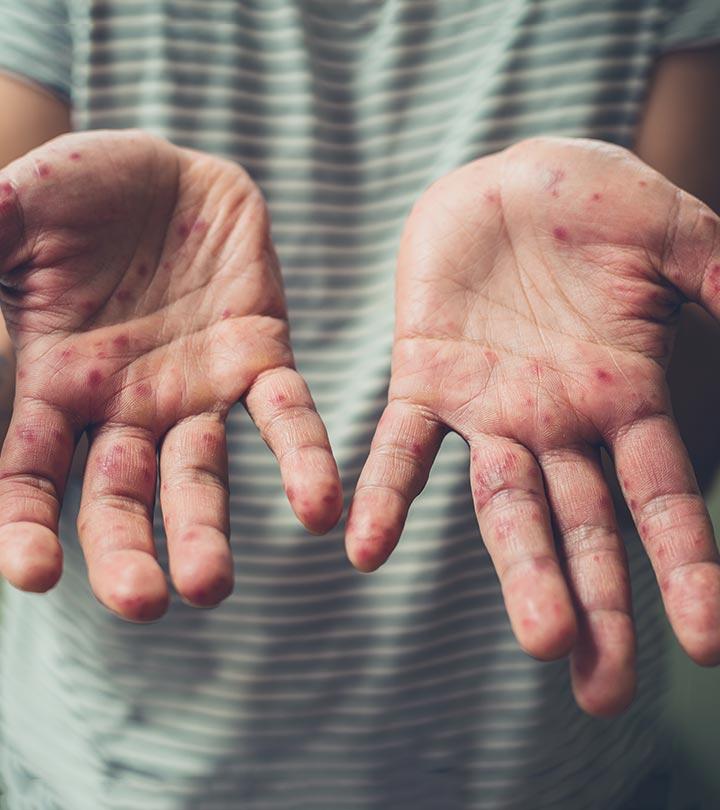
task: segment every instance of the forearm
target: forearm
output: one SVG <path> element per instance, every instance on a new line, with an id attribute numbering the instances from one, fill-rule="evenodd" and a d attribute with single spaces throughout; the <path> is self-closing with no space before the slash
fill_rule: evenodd
<path id="1" fill-rule="evenodd" d="M 69 111 L 67 105 L 39 88 L 0 74 L 0 108 L 4 113 L 0 118 L 0 168 L 50 139 L 70 129 Z M 15 366 L 11 341 L 0 317 L 0 444 L 5 435 L 10 419 L 14 394 Z"/>
<path id="2" fill-rule="evenodd" d="M 682 188 L 696 196 L 720 212 L 720 153 L 716 146 L 720 139 L 720 107 L 715 96 L 720 74 L 720 49 L 709 49 L 705 51 L 671 54 L 659 62 L 642 122 L 637 134 L 636 149 L 640 157 Z M 697 306 L 685 306 L 668 377 L 675 413 L 701 485 L 708 486 L 720 460 L 720 423 L 717 418 L 720 404 L 720 327 Z"/>

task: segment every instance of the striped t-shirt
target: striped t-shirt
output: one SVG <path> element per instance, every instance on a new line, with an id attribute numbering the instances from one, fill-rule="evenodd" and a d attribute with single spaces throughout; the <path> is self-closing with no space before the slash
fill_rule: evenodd
<path id="1" fill-rule="evenodd" d="M 229 415 L 232 526 L 237 579 L 235 593 L 215 611 L 196 611 L 174 598 L 168 616 L 151 626 L 129 625 L 106 611 L 91 596 L 74 528 L 79 482 L 69 488 L 62 524 L 66 561 L 62 582 L 45 597 L 6 589 L 1 650 L 0 700 L 5 797 L 9 810 L 518 810 L 608 810 L 622 807 L 663 754 L 657 722 L 663 693 L 662 637 L 657 588 L 636 536 L 627 532 L 639 642 L 639 697 L 625 716 L 609 721 L 586 717 L 573 702 L 566 662 L 540 663 L 521 653 L 510 631 L 496 575 L 477 531 L 468 482 L 468 450 L 455 435 L 445 441 L 426 490 L 413 507 L 401 544 L 387 565 L 371 577 L 354 572 L 344 556 L 342 524 L 326 538 L 307 535 L 285 501 L 274 460 L 242 410 Z M 662 51 L 720 40 L 719 0 L 126 0 L 0 0 L 0 67 L 71 99 L 77 129 L 141 127 L 175 142 L 236 160 L 247 168 L 267 197 L 285 280 L 296 359 L 326 422 L 347 492 L 351 494 L 386 396 L 393 323 L 394 260 L 404 218 L 430 182 L 459 165 L 528 136 L 546 133 L 599 138 L 631 147 L 652 65 Z M 160 522 L 156 522 L 160 559 L 167 564 Z"/>

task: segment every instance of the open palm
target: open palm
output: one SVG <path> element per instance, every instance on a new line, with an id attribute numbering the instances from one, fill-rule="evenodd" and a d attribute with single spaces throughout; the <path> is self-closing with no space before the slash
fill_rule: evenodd
<path id="1" fill-rule="evenodd" d="M 397 286 L 397 324 L 388 407 L 381 420 L 352 505 L 347 537 L 348 553 L 357 567 L 371 571 L 385 560 L 397 543 L 411 500 L 422 490 L 443 436 L 450 429 L 465 437 L 471 448 L 471 483 L 479 526 L 500 578 L 513 630 L 524 649 L 540 658 L 556 658 L 572 650 L 573 687 L 580 704 L 593 713 L 613 712 L 626 706 L 634 690 L 634 639 L 627 563 L 598 453 L 604 445 L 612 454 L 626 499 L 657 575 L 668 615 L 682 645 L 698 663 L 720 662 L 720 567 L 709 518 L 672 416 L 665 375 L 681 303 L 689 297 L 720 317 L 720 226 L 714 214 L 622 149 L 587 141 L 537 138 L 467 166 L 443 178 L 424 195 L 408 221 L 400 253 Z"/>
<path id="2" fill-rule="evenodd" d="M 324 429 L 305 384 L 293 367 L 282 284 L 262 196 L 244 171 L 235 164 L 175 146 L 140 132 L 100 132 L 65 136 L 29 154 L 0 173 L 0 301 L 17 354 L 17 386 L 13 417 L 0 460 L 0 571 L 13 584 L 26 590 L 47 590 L 60 576 L 62 556 L 56 533 L 62 494 L 77 439 L 87 430 L 90 440 L 78 527 L 94 592 L 109 608 L 128 618 L 140 620 L 159 617 L 167 603 L 166 579 L 154 556 L 152 516 L 158 473 L 172 578 L 180 594 L 195 605 L 214 605 L 232 590 L 233 568 L 229 546 L 227 467 L 224 421 L 230 407 L 241 398 L 280 462 L 284 484 L 296 513 L 310 530 L 325 531 L 338 519 L 342 504 L 339 480 Z"/>

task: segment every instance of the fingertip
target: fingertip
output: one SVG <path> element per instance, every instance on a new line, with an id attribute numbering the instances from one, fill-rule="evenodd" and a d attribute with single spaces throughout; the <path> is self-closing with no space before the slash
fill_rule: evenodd
<path id="1" fill-rule="evenodd" d="M 516 637 L 523 650 L 529 655 L 537 660 L 546 662 L 558 660 L 569 655 L 576 642 L 578 630 L 574 613 L 569 606 L 563 611 L 554 611 L 555 617 L 551 619 L 547 616 L 537 618 L 527 616 L 520 620 L 515 630 Z"/>
<path id="2" fill-rule="evenodd" d="M 371 573 L 377 570 L 387 559 L 378 554 L 377 549 L 368 544 L 357 541 L 352 542 L 346 542 L 346 552 L 348 559 L 353 567 L 360 573 Z"/>
<path id="3" fill-rule="evenodd" d="M 0 572 L 13 587 L 26 592 L 43 593 L 55 586 L 61 577 L 63 561 L 62 548 L 55 533 L 47 527 L 31 523 L 14 523 L 1 527 L 0 532 Z"/>
<path id="4" fill-rule="evenodd" d="M 176 590 L 184 602 L 196 608 L 214 608 L 234 592 L 234 562 L 227 537 L 220 531 L 211 527 L 191 527 L 174 539 L 176 548 L 188 550 L 188 545 L 192 546 L 192 553 L 176 554 L 171 556 L 171 576 Z"/>
<path id="5" fill-rule="evenodd" d="M 720 569 L 716 562 L 703 562 L 685 566 L 677 570 L 663 582 L 663 592 L 672 626 L 680 644 L 690 658 L 700 666 L 709 667 L 720 665 Z"/>
<path id="6" fill-rule="evenodd" d="M 164 573 L 155 559 L 149 553 L 135 549 L 123 549 L 109 552 L 95 562 L 91 568 L 90 583 L 96 596 L 109 610 L 125 620 L 138 623 L 152 622 L 162 617 L 168 609 L 169 595 Z"/>
<path id="7" fill-rule="evenodd" d="M 609 718 L 624 713 L 632 703 L 636 693 L 637 683 L 635 668 L 635 639 L 631 616 L 621 611 L 596 611 L 586 616 L 580 637 L 571 657 L 571 680 L 576 701 L 582 710 L 592 716 Z"/>
<path id="8" fill-rule="evenodd" d="M 637 683 L 634 677 L 632 679 L 623 683 L 619 689 L 616 685 L 611 692 L 607 689 L 588 688 L 580 686 L 573 686 L 573 692 L 577 704 L 584 712 L 592 717 L 607 718 L 616 717 L 629 709 L 635 697 L 637 689 Z"/>
<path id="9" fill-rule="evenodd" d="M 344 505 L 344 499 L 341 485 L 338 480 L 333 480 L 319 483 L 309 481 L 287 487 L 286 492 L 290 505 L 298 519 L 309 532 L 316 535 L 324 535 L 333 529 L 337 524 L 342 516 Z"/>
<path id="10" fill-rule="evenodd" d="M 345 541 L 346 553 L 350 562 L 356 570 L 362 573 L 372 573 L 385 563 L 395 549 L 399 540 L 400 531 L 396 527 L 384 525 L 376 521 L 371 521 L 365 525 L 353 519 L 351 514 L 348 520 Z"/>

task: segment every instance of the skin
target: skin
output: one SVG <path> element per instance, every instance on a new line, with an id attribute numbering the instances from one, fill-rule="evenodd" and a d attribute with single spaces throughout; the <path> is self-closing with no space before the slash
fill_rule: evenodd
<path id="1" fill-rule="evenodd" d="M 600 446 L 612 454 L 624 495 L 655 570 L 668 616 L 682 647 L 700 664 L 720 663 L 720 567 L 709 518 L 674 420 L 665 376 L 682 301 L 688 299 L 702 304 L 717 319 L 720 315 L 720 221 L 706 205 L 682 191 L 626 150 L 592 141 L 537 138 L 466 166 L 441 179 L 419 201 L 408 221 L 399 254 L 395 340 L 389 398 L 352 503 L 346 539 L 349 557 L 360 570 L 372 571 L 385 561 L 398 541 L 410 503 L 422 489 L 443 436 L 451 429 L 465 438 L 471 449 L 470 479 L 479 526 L 498 573 L 514 633 L 524 650 L 543 660 L 572 653 L 573 686 L 579 703 L 594 714 L 616 711 L 628 704 L 634 691 L 634 636 L 626 558 L 599 458 Z"/>
<path id="2" fill-rule="evenodd" d="M 563 499 L 563 488 L 546 507 L 541 496 L 533 496 L 508 507 L 494 522 L 508 524 L 520 513 L 522 523 L 532 524 L 537 519 L 531 532 L 525 535 L 505 526 L 498 533 L 498 561 L 503 570 L 514 626 L 519 627 L 518 635 L 525 649 L 541 658 L 550 658 L 565 654 L 571 647 L 574 692 L 581 706 L 593 714 L 610 714 L 622 709 L 630 699 L 634 687 L 632 626 L 627 611 L 628 599 L 627 578 L 618 539 L 614 531 L 598 533 L 592 522 L 593 517 L 605 519 L 608 513 L 605 492 L 598 500 L 600 512 L 584 509 L 604 486 L 599 480 L 595 463 L 597 448 L 603 441 L 596 426 L 587 427 L 588 420 L 585 414 L 576 412 L 570 421 L 587 429 L 580 443 L 583 453 L 573 448 L 566 465 L 561 451 L 555 470 L 570 470 L 568 489 L 575 489 L 564 498 L 565 508 L 560 510 L 566 517 L 564 540 L 572 532 L 568 527 L 577 519 L 575 544 L 568 563 L 561 543 L 556 557 L 545 553 L 549 546 L 547 522 L 549 516 L 556 520 L 555 503 Z M 706 103 L 716 85 L 720 56 L 709 51 L 670 55 L 659 62 L 645 114 L 638 134 L 637 151 L 649 163 L 655 166 L 680 186 L 691 190 L 711 203 L 717 202 L 717 163 L 720 157 L 714 147 L 717 131 L 711 106 Z M 716 404 L 720 404 L 720 386 L 715 384 L 715 376 L 707 374 L 707 367 L 715 358 L 720 361 L 716 323 L 699 309 L 686 305 L 669 375 L 675 386 L 673 401 L 682 429 L 702 477 L 709 478 L 716 464 L 716 449 L 720 444 L 720 432 L 715 423 Z M 372 541 L 378 524 L 373 526 L 371 513 L 363 505 L 363 501 L 374 488 L 366 486 L 370 475 L 376 475 L 381 482 L 376 492 L 381 502 L 386 496 L 392 508 L 393 495 L 382 494 L 405 465 L 414 478 L 410 491 L 419 488 L 431 460 L 426 451 L 430 446 L 430 456 L 438 438 L 448 427 L 423 406 L 423 420 L 409 420 L 406 425 L 395 426 L 394 444 L 382 445 L 382 439 L 376 441 L 353 512 L 348 535 L 348 546 L 351 558 L 363 571 L 378 564 L 394 540 L 381 524 L 380 549 Z M 425 207 L 435 213 L 445 205 L 453 211 L 454 177 L 460 186 L 469 178 L 478 190 L 487 180 L 484 167 L 481 178 L 476 183 L 473 167 L 466 167 L 466 175 L 456 173 L 430 192 L 428 199 L 423 199 L 409 222 L 403 246 L 403 256 L 407 257 L 416 248 L 426 254 L 425 268 L 431 276 L 433 261 L 437 265 L 435 282 L 412 288 L 414 305 L 399 320 L 413 322 L 413 312 L 432 307 L 433 297 L 444 284 L 454 290 L 455 284 L 447 269 L 458 265 L 457 254 L 467 247 L 469 258 L 462 260 L 471 262 L 473 246 L 467 239 L 466 212 L 457 213 L 457 227 L 452 226 L 451 239 L 444 233 L 440 241 L 417 248 L 417 234 L 427 230 L 426 222 L 419 213 Z M 19 84 L 0 77 L 0 99 L 7 102 L 2 107 L 16 111 L 10 127 L 4 127 L 0 119 L 0 164 L 7 162 L 69 127 L 68 110 L 61 102 L 29 85 Z M 584 260 L 571 259 L 578 247 L 574 224 L 572 232 L 565 218 L 574 212 L 566 210 L 569 188 L 580 189 L 580 195 L 589 193 L 591 179 L 587 170 L 596 159 L 600 161 L 595 168 L 602 175 L 602 183 L 625 192 L 629 181 L 626 173 L 638 172 L 637 167 L 625 154 L 623 158 L 624 171 L 613 175 L 615 183 L 606 180 L 602 161 L 608 157 L 603 150 L 595 151 L 592 161 L 580 160 L 564 149 L 556 162 L 566 167 L 564 176 L 545 174 L 541 184 L 549 183 L 559 195 L 535 195 L 535 208 L 530 212 L 529 221 L 540 222 L 544 214 L 550 216 L 562 202 L 563 210 L 562 223 L 552 222 L 552 228 L 565 228 L 572 237 L 559 254 L 560 246 L 553 243 L 567 241 L 549 236 L 547 230 L 540 235 L 543 255 L 548 240 L 563 261 L 556 263 L 559 268 L 576 267 L 575 273 L 582 277 Z M 561 397 L 575 384 L 557 386 L 558 378 L 566 377 L 583 382 L 591 399 L 601 390 L 600 398 L 615 400 L 615 395 L 606 390 L 615 386 L 618 399 L 624 394 L 616 390 L 626 380 L 583 377 L 584 369 L 563 366 L 561 376 L 556 369 L 539 367 L 529 397 L 539 404 L 540 398 L 551 402 L 553 415 L 559 400 L 564 419 L 568 419 L 567 396 Z M 712 613 L 713 585 L 708 600 L 702 587 L 701 607 L 691 605 L 691 597 L 686 598 L 687 610 L 693 615 L 688 629 L 691 655 L 701 663 L 712 663 L 716 658 L 712 632 L 707 633 L 707 626 L 717 626 L 716 616 Z M 501 406 L 505 401 L 505 387 L 528 387 L 527 380 L 512 373 L 508 359 L 513 353 L 492 349 L 492 355 L 480 357 L 480 367 L 485 368 L 495 353 L 502 362 L 495 375 L 496 399 Z M 14 569 L 22 574 L 15 582 L 20 587 L 29 584 L 39 591 L 51 585 L 52 577 L 40 584 L 26 573 L 35 563 L 31 557 L 18 555 L 13 547 Z M 461 318 L 467 311 L 480 311 L 481 305 L 471 306 L 469 293 L 452 295 L 452 305 L 448 306 L 448 296 L 444 295 L 442 305 L 449 318 L 455 309 Z M 146 619 L 148 614 L 133 603 L 135 591 L 131 588 L 126 591 L 128 604 L 111 600 L 111 608 L 127 618 Z M 716 574 L 713 553 L 707 544 L 705 518 L 698 506 L 698 518 L 703 526 L 696 551 L 713 558 L 699 561 L 711 565 L 700 568 L 701 572 L 710 571 L 710 579 Z M 502 240 L 497 239 L 493 228 L 483 219 L 483 232 L 492 248 L 489 252 L 499 256 L 503 251 Z M 603 344 L 597 372 L 616 374 L 604 361 L 617 356 L 618 349 Z M 470 209 L 476 205 L 486 219 L 490 200 L 460 196 L 457 201 Z M 667 405 L 667 392 L 660 379 L 664 361 L 653 358 L 648 368 L 658 368 L 657 379 L 663 405 Z M 474 468 L 501 469 L 503 465 L 491 462 L 489 456 L 479 458 L 474 454 Z M 591 302 L 605 314 L 606 305 L 596 289 L 592 288 Z M 415 277 L 404 259 L 399 274 L 399 283 Z M 197 557 L 190 565 L 200 570 L 206 565 L 201 560 L 203 544 L 196 544 Z M 523 419 L 511 407 L 505 406 L 507 424 Z M 512 554 L 518 559 L 527 558 L 528 570 L 522 576 L 522 563 L 512 567 Z M 537 470 L 526 463 L 532 479 L 527 489 L 533 489 L 538 480 Z M 474 484 L 476 492 L 483 481 L 486 491 L 493 478 L 487 474 Z M 538 146 L 543 142 L 532 142 L 518 147 L 512 160 L 533 145 Z M 515 270 L 517 278 L 533 275 L 525 266 Z M 528 460 L 516 438 L 510 448 Z M 537 334 L 546 332 L 549 327 L 541 321 L 533 326 Z M 386 435 L 390 417 L 385 416 L 378 435 Z M 399 329 L 399 357 L 407 342 Z M 492 524 L 493 511 L 486 502 L 482 508 Z M 658 330 L 673 330 L 673 317 Z M 555 261 L 548 258 L 543 261 L 556 274 Z M 633 198 L 641 208 L 643 201 L 637 188 Z M 513 500 L 501 494 L 485 500 L 501 503 L 503 497 Z M 546 426 L 539 431 L 546 440 L 550 437 Z M 681 464 L 685 481 L 689 476 L 687 467 Z M 681 600 L 675 616 L 682 615 L 683 605 Z M 556 285 L 546 288 L 549 294 L 561 287 Z M 552 622 L 539 622 L 547 615 L 552 616 Z M 12 141 L 16 133 L 22 133 L 21 141 Z M 516 362 L 531 362 L 519 354 Z M 445 189 L 439 200 L 436 195 L 438 188 Z M 612 209 L 606 197 L 604 210 Z M 542 492 L 546 494 L 544 480 L 540 480 Z M 594 559 L 596 551 L 601 555 L 600 563 Z M 392 526 L 389 533 L 399 531 L 399 526 Z M 576 314 L 569 321 L 583 321 Z M 668 292 L 665 284 L 660 283 L 664 295 Z M 660 483 L 671 484 L 670 479 L 662 478 Z M 691 492 L 692 503 L 697 504 L 696 495 Z M 9 342 L 5 342 L 6 353 L 10 355 Z M 698 617 L 706 609 L 708 618 Z M 446 245 L 454 248 L 444 255 Z M 577 172 L 571 179 L 566 171 Z M 676 605 L 679 599 L 675 595 L 671 601 Z M 468 322 L 459 324 L 464 329 L 468 327 Z M 527 154 L 525 161 L 523 171 L 527 171 Z M 549 614 L 537 612 L 549 608 Z M 673 546 L 672 537 L 665 542 Z M 467 412 L 473 410 L 469 401 Z M 516 295 L 510 295 L 515 305 Z M 455 249 L 457 233 L 460 237 Z M 447 211 L 443 221 L 447 223 Z"/>
<path id="3" fill-rule="evenodd" d="M 308 530 L 324 533 L 336 523 L 342 509 L 341 485 L 325 431 L 306 386 L 294 367 L 279 269 L 269 237 L 269 221 L 262 197 L 245 172 L 235 164 L 175 146 L 141 132 L 97 132 L 64 136 L 14 162 L 0 176 L 0 302 L 16 352 L 18 375 L 13 414 L 0 462 L 0 571 L 16 588 L 45 592 L 60 577 L 62 554 L 57 535 L 58 515 L 75 445 L 85 430 L 90 441 L 78 527 L 93 592 L 107 608 L 130 620 L 155 620 L 167 609 L 168 592 L 164 575 L 155 558 L 152 515 L 158 473 L 173 585 L 190 604 L 214 606 L 233 590 L 233 563 L 229 545 L 227 462 L 224 421 L 231 406 L 241 399 L 278 461 L 291 505 Z"/>
<path id="4" fill-rule="evenodd" d="M 17 80 L 0 73 L 0 108 L 13 114 L 0 117 L 0 166 L 4 166 L 38 146 L 70 129 L 70 112 L 67 104 L 32 83 Z M 4 437 L 11 418 L 15 379 L 15 362 L 11 341 L 4 324 L 0 318 L 0 436 Z"/>

